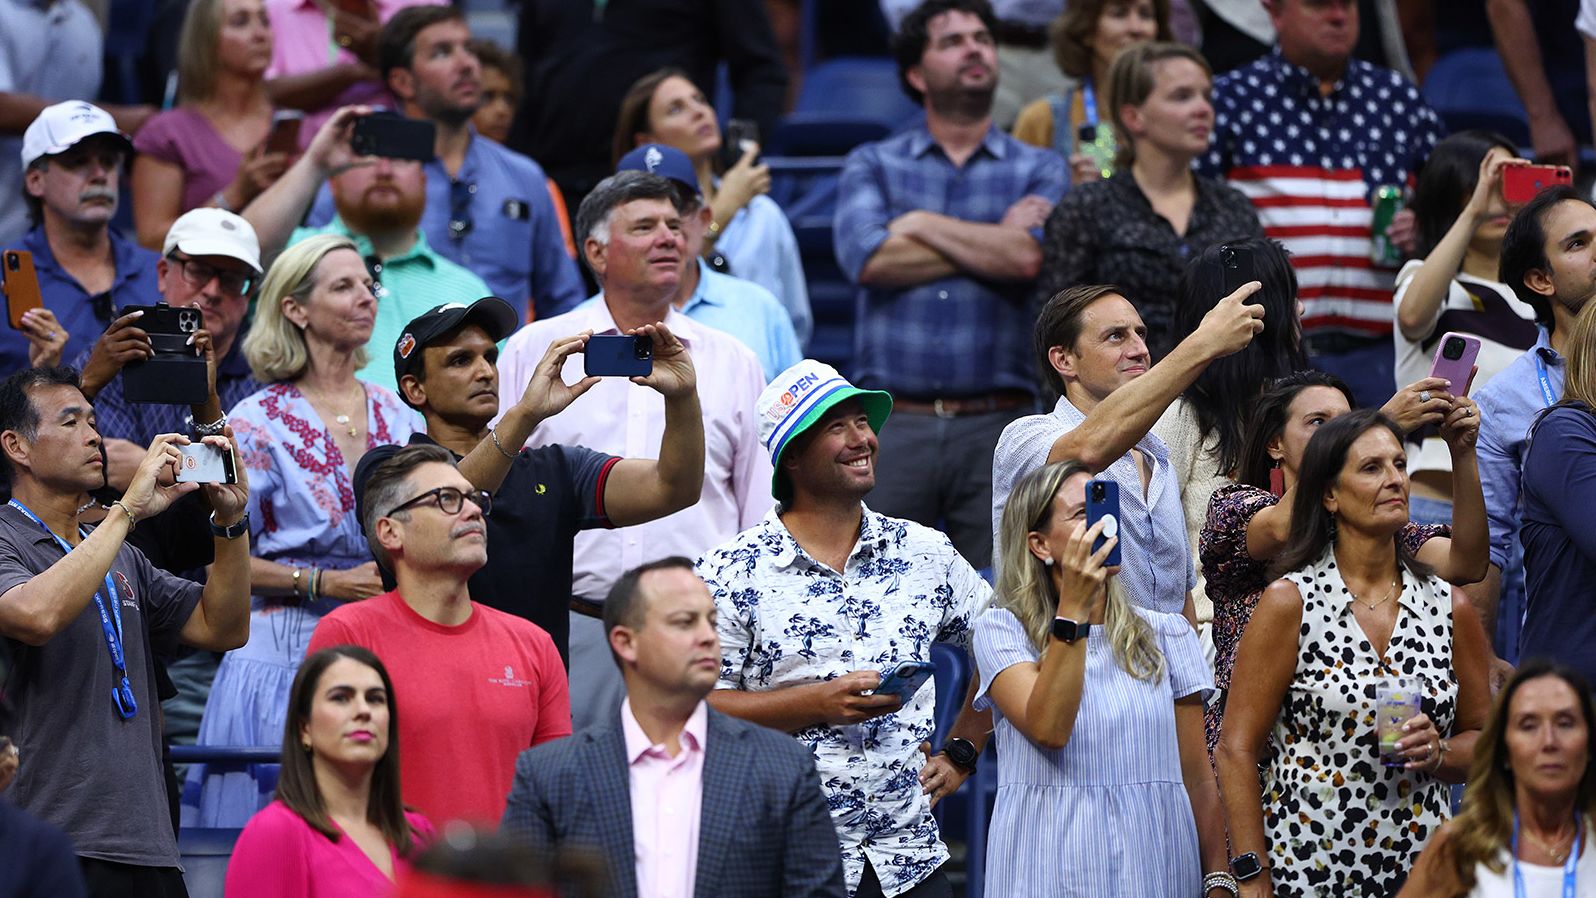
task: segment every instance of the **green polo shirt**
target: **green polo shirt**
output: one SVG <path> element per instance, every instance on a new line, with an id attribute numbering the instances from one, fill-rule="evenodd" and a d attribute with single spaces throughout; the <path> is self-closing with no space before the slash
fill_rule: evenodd
<path id="1" fill-rule="evenodd" d="M 360 379 L 398 391 L 392 360 L 394 347 L 409 322 L 440 303 L 449 302 L 469 303 L 492 294 L 483 280 L 467 269 L 432 252 L 424 235 L 418 229 L 415 243 L 406 254 L 381 260 L 382 267 L 380 281 L 384 290 L 379 296 L 376 317 L 368 346 L 369 362 L 358 373 Z M 308 237 L 329 234 L 350 238 L 369 263 L 375 255 L 370 241 L 366 236 L 354 234 L 336 217 L 323 227 L 302 227 L 295 230 L 289 241 L 290 246 Z"/>

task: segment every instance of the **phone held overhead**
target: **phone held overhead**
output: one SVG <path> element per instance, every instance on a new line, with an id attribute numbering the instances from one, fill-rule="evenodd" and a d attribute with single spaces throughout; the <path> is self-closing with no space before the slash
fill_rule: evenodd
<path id="1" fill-rule="evenodd" d="M 147 306 L 135 305 L 124 307 L 123 313 L 142 312 L 137 324 L 148 336 L 152 351 L 150 358 L 127 363 L 122 372 L 124 397 L 130 402 L 198 405 L 206 400 L 209 390 L 205 359 L 192 338 L 203 326 L 202 312 L 196 307 L 176 307 L 161 303 Z"/>
<path id="2" fill-rule="evenodd" d="M 428 162 L 435 158 L 435 124 L 429 120 L 413 119 L 388 111 L 379 111 L 357 118 L 350 139 L 350 147 L 357 155 Z"/>

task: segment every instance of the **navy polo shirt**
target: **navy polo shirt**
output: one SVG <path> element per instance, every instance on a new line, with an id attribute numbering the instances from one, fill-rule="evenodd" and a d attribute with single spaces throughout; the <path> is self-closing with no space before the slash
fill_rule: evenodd
<path id="1" fill-rule="evenodd" d="M 115 316 L 114 311 L 129 305 L 152 305 L 162 301 L 157 270 L 158 255 L 125 238 L 114 228 L 109 231 L 115 269 L 114 281 L 109 291 L 92 296 L 55 259 L 41 225 L 28 231 L 18 248 L 32 253 L 44 306 L 51 311 L 70 335 L 61 355 L 62 364 L 69 363 L 90 349 Z M 0 328 L 0 372 L 14 372 L 28 367 L 29 342 L 21 332 L 6 326 Z"/>
<path id="2" fill-rule="evenodd" d="M 567 666 L 574 539 L 580 530 L 611 527 L 603 502 L 606 479 L 619 458 L 578 446 L 553 445 L 521 450 L 494 497 L 492 514 L 487 519 L 488 563 L 468 581 L 471 599 L 530 621 L 549 633 Z M 419 431 L 411 435 L 410 444 L 437 444 Z"/>

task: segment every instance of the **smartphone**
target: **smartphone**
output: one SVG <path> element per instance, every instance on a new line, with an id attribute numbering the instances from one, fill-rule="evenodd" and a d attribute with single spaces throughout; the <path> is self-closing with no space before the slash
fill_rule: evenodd
<path id="1" fill-rule="evenodd" d="M 729 168 L 735 165 L 750 147 L 759 143 L 759 133 L 758 124 L 755 120 L 742 118 L 732 118 L 727 121 L 720 151 L 723 168 Z"/>
<path id="2" fill-rule="evenodd" d="M 876 695 L 895 695 L 906 704 L 934 675 L 937 666 L 931 661 L 911 661 L 901 662 L 889 670 L 883 671 L 878 685 L 872 692 Z"/>
<path id="3" fill-rule="evenodd" d="M 237 484 L 236 461 L 231 446 L 224 450 L 202 442 L 194 442 L 179 446 L 180 466 L 176 478 L 177 482 L 219 483 Z"/>
<path id="4" fill-rule="evenodd" d="M 1452 384 L 1450 391 L 1455 396 L 1465 396 L 1481 346 L 1480 339 L 1469 335 L 1449 331 L 1441 338 L 1429 373 L 1430 377 L 1444 378 Z"/>
<path id="5" fill-rule="evenodd" d="M 435 156 L 434 147 L 436 126 L 431 121 L 409 118 L 391 113 L 375 113 L 359 118 L 355 123 L 350 141 L 351 149 L 358 155 L 430 162 Z"/>
<path id="6" fill-rule="evenodd" d="M 1568 185 L 1572 183 L 1572 171 L 1566 166 L 1523 164 L 1507 164 L 1502 167 L 1502 194 L 1505 201 L 1512 205 L 1526 204 L 1545 188 L 1557 185 Z"/>
<path id="7" fill-rule="evenodd" d="M 1227 245 L 1221 245 L 1219 252 L 1223 276 L 1222 295 L 1228 296 L 1249 282 L 1259 281 L 1254 253 L 1252 247 Z M 1252 300 L 1257 301 L 1256 295 Z"/>
<path id="8" fill-rule="evenodd" d="M 1092 548 L 1094 553 L 1099 550 L 1109 537 L 1118 536 L 1118 521 L 1120 514 L 1120 496 L 1118 483 L 1093 479 L 1086 484 L 1086 507 L 1087 527 L 1093 526 L 1099 519 L 1108 518 L 1102 532 L 1094 541 Z M 1105 566 L 1119 566 L 1121 562 L 1121 543 L 1116 543 L 1104 561 Z"/>
<path id="9" fill-rule="evenodd" d="M 3 261 L 0 265 L 0 284 L 5 295 L 9 323 L 12 328 L 20 330 L 22 326 L 22 317 L 25 312 L 42 307 L 43 303 L 31 252 L 19 250 L 6 250 L 3 255 Z"/>
<path id="10" fill-rule="evenodd" d="M 118 310 L 118 315 L 136 311 L 144 312 L 137 325 L 149 338 L 152 354 L 148 359 L 128 363 L 122 370 L 123 397 L 130 402 L 192 404 L 204 403 L 209 391 L 204 355 L 190 342 L 193 334 L 203 326 L 203 315 L 196 307 L 176 307 L 162 303 L 154 305 L 128 305 Z"/>
<path id="11" fill-rule="evenodd" d="M 303 111 L 288 109 L 279 109 L 274 112 L 269 132 L 265 142 L 265 152 L 270 153 L 282 153 L 292 155 L 299 151 L 299 136 L 304 117 Z"/>
<path id="12" fill-rule="evenodd" d="M 652 339 L 646 335 L 602 335 L 590 337 L 584 351 L 585 373 L 589 376 L 646 376 L 652 373 Z"/>

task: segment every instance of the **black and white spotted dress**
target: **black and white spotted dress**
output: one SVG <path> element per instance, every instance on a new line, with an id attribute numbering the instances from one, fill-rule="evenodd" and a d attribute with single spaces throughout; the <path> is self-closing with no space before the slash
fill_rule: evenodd
<path id="1" fill-rule="evenodd" d="M 1418 676 L 1424 685 L 1422 707 L 1443 735 L 1452 731 L 1459 687 L 1454 668 L 1450 588 L 1436 577 L 1422 579 L 1405 570 L 1398 615 L 1384 659 L 1377 655 L 1353 615 L 1353 600 L 1335 563 L 1332 547 L 1317 562 L 1285 577 L 1298 586 L 1303 602 L 1297 665 L 1270 739 L 1269 760 L 1263 771 L 1263 799 L 1274 893 L 1281 898 L 1358 896 L 1364 898 L 1395 895 L 1431 834 L 1449 817 L 1448 786 L 1426 773 L 1380 765 L 1374 713 L 1376 681 L 1389 674 Z"/>

